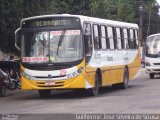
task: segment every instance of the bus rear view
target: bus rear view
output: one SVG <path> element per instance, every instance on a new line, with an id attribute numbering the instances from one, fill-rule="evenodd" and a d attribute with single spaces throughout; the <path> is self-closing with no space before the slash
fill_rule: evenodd
<path id="1" fill-rule="evenodd" d="M 152 35 L 147 38 L 146 45 L 146 55 L 145 59 L 146 71 L 149 75 L 151 79 L 152 78 L 153 79 L 156 74 L 160 74 L 160 34 L 156 34 Z"/>

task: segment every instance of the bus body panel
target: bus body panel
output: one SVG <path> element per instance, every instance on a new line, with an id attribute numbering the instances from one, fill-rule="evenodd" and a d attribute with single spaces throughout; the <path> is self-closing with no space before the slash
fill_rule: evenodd
<path id="1" fill-rule="evenodd" d="M 149 75 L 149 73 L 153 73 L 160 74 L 160 58 L 153 58 L 145 57 L 145 63 L 150 63 L 150 66 L 144 66 L 146 67 L 146 71 Z"/>
<path id="2" fill-rule="evenodd" d="M 145 65 L 146 73 L 151 74 L 160 74 L 160 33 L 156 34 L 153 34 L 147 37 L 146 44 L 146 48 L 145 61 Z M 150 77 L 151 79 L 151 76 Z"/>
<path id="3" fill-rule="evenodd" d="M 129 80 L 133 79 L 140 67 L 140 53 L 138 49 L 139 48 L 132 50 L 133 49 L 123 50 L 125 49 L 120 50 L 114 49 L 116 50 L 96 50 L 93 48 L 92 56 L 88 64 L 87 61 L 86 63 L 85 56 L 83 61 L 78 65 L 77 65 L 73 68 L 68 68 L 64 70 L 69 71 L 75 71 L 83 67 L 83 71 L 78 76 L 71 78 L 67 79 L 63 79 L 59 78 L 52 80 L 49 78 L 45 78 L 46 80 L 41 79 L 41 80 L 35 79 L 37 80 L 30 80 L 21 75 L 22 85 L 22 89 L 26 90 L 35 89 L 69 89 L 84 88 L 86 89 L 94 87 L 94 82 L 97 69 L 101 69 L 102 79 L 102 86 L 105 86 L 123 82 L 124 73 L 124 69 L 127 67 L 129 71 Z M 63 17 L 76 17 L 80 19 L 81 25 L 83 29 L 83 26 L 84 22 L 88 21 L 92 25 L 96 23 L 97 24 L 110 25 L 120 27 L 131 28 L 139 30 L 138 29 L 138 25 L 134 24 L 115 21 L 88 17 L 84 16 L 76 15 L 49 15 L 47 16 L 42 16 L 27 18 L 28 19 L 23 19 L 21 23 L 23 23 L 23 21 L 30 20 L 38 18 L 53 17 Z M 44 71 L 40 71 L 28 70 L 21 65 L 21 69 L 22 73 L 26 71 L 28 71 L 28 73 L 32 73 L 33 77 L 37 71 L 38 75 L 39 73 L 39 76 L 43 75 L 48 76 L 46 75 L 51 74 L 53 76 L 59 75 L 58 74 L 61 70 Z M 92 34 L 92 43 L 93 41 L 93 32 Z M 46 82 L 51 81 L 51 84 Z"/>
<path id="4" fill-rule="evenodd" d="M 76 65 L 77 69 L 79 68 L 83 68 L 83 69 L 82 73 L 75 77 L 66 79 L 60 78 L 60 77 L 56 79 L 51 79 L 46 77 L 45 80 L 41 79 L 42 80 L 35 79 L 37 80 L 29 80 L 22 75 L 21 76 L 22 85 L 22 89 L 29 89 L 27 90 L 32 89 L 61 89 L 66 88 L 70 89 L 75 88 L 90 88 L 94 86 L 94 81 L 92 80 L 94 80 L 92 76 L 96 75 L 95 74 L 95 72 L 89 73 L 89 74 L 85 72 L 85 60 L 83 60 L 82 63 L 77 66 Z M 21 64 L 21 71 L 24 72 L 25 70 L 25 69 Z M 45 71 L 37 71 L 40 73 L 44 74 Z M 49 84 L 45 83 L 47 82 L 49 82 L 48 81 L 54 82 Z M 36 71 L 32 71 L 31 73 L 38 72 Z M 49 71 L 52 72 L 56 72 L 57 70 L 56 71 L 52 70 L 54 71 Z M 70 69 L 66 69 L 66 73 L 68 70 Z M 48 75 L 48 70 L 46 75 Z M 58 71 L 62 71 L 60 70 L 58 70 Z M 51 86 L 53 87 L 50 87 Z"/>

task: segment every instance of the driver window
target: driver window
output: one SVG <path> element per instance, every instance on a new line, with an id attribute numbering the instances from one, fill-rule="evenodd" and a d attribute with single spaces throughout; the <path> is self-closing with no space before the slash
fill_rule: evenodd
<path id="1" fill-rule="evenodd" d="M 88 62 L 91 57 L 92 53 L 92 38 L 91 25 L 90 23 L 85 23 L 84 26 L 84 35 L 85 47 L 86 59 Z"/>

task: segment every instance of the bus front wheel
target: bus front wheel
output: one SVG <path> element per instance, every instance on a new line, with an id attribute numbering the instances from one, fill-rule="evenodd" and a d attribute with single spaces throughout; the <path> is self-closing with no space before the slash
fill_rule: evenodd
<path id="1" fill-rule="evenodd" d="M 92 88 L 88 89 L 88 95 L 91 96 L 97 96 L 99 92 L 99 79 L 100 79 L 97 73 L 95 76 L 95 86 Z"/>
<path id="2" fill-rule="evenodd" d="M 150 75 L 149 73 L 150 79 L 154 79 L 154 73 L 150 73 Z"/>
<path id="3" fill-rule="evenodd" d="M 39 90 L 39 93 L 40 97 L 45 98 L 52 96 L 51 95 L 51 90 Z"/>

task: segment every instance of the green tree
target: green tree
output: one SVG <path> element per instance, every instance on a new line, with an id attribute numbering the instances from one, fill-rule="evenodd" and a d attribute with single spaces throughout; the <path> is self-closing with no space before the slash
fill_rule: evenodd
<path id="1" fill-rule="evenodd" d="M 52 0 L 23 0 L 23 7 L 22 11 L 23 13 L 23 17 L 27 17 L 40 15 L 49 14 L 53 14 L 54 12 L 55 7 L 54 6 L 54 1 Z"/>
<path id="2" fill-rule="evenodd" d="M 159 10 L 159 7 L 156 1 L 157 0 L 149 0 L 151 1 L 146 1 L 144 7 L 144 29 L 145 29 L 144 33 L 144 37 L 147 37 L 148 35 L 160 32 L 160 15 L 158 14 Z"/>
<path id="3" fill-rule="evenodd" d="M 27 17 L 38 15 L 47 14 L 53 14 L 54 12 L 54 1 L 52 0 L 0 0 L 0 36 L 0 40 L 1 44 L 0 45 L 0 49 L 1 49 L 8 52 L 12 52 L 16 51 L 16 48 L 14 46 L 15 41 L 15 37 L 14 33 L 15 31 L 19 26 L 20 22 L 22 18 Z"/>
<path id="4" fill-rule="evenodd" d="M 92 0 L 55 0 L 55 11 L 57 14 L 61 14 L 65 13 L 70 14 L 87 15 L 90 15 L 90 4 Z"/>
<path id="5" fill-rule="evenodd" d="M 139 24 L 139 11 L 138 7 L 140 3 L 139 0 L 0 0 L 0 40 L 1 44 L 0 45 L 0 49 L 2 49 L 6 51 L 15 51 L 14 42 L 14 31 L 19 27 L 20 21 L 22 18 L 40 15 L 49 14 L 55 14 L 53 13 L 60 14 L 64 13 L 73 14 L 85 15 L 89 16 L 115 20 L 129 22 L 135 23 Z M 155 33 L 160 32 L 160 16 L 158 15 L 158 11 L 159 7 L 155 0 L 143 0 L 144 2 L 144 27 L 143 25 L 144 32 L 144 39 L 147 35 Z"/>
<path id="6" fill-rule="evenodd" d="M 14 32 L 16 28 L 17 28 L 19 24 L 18 22 L 22 17 L 22 16 L 21 12 L 18 11 L 21 11 L 22 7 L 21 8 L 22 4 L 22 1 L 20 0 L 15 0 L 17 1 L 11 0 L 0 0 L 0 17 L 1 15 L 0 24 L 0 43 L 1 41 L 0 47 L 2 50 L 9 51 L 13 51 L 15 50 L 14 43 L 15 39 L 14 41 Z"/>

